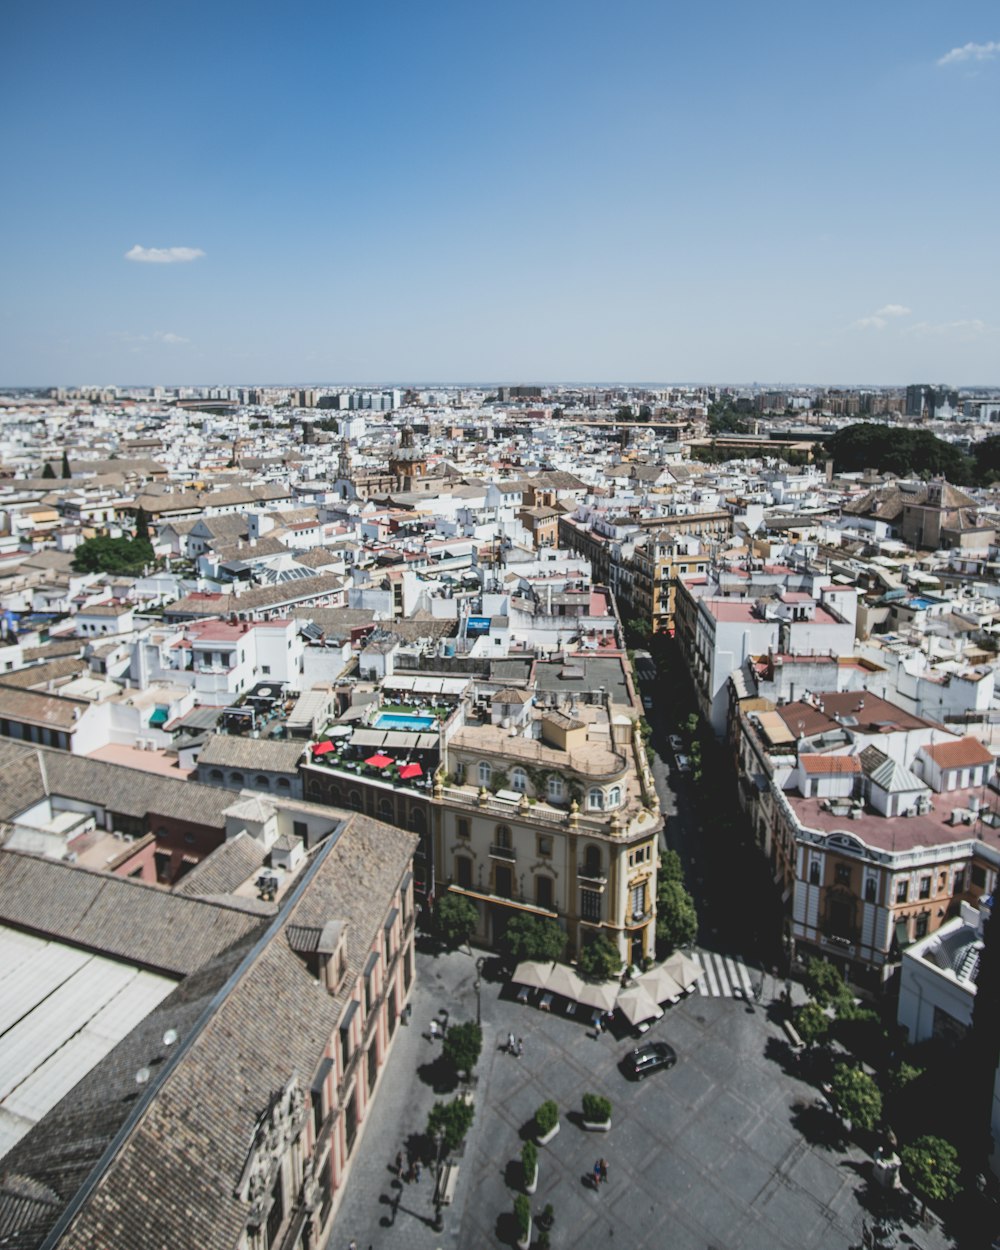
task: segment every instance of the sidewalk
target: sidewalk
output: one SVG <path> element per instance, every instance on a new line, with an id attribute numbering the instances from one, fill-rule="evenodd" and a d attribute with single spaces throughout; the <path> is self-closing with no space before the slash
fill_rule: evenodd
<path id="1" fill-rule="evenodd" d="M 400 1183 L 395 1174 L 395 1153 L 404 1151 L 408 1137 L 424 1132 L 429 1111 L 437 1099 L 450 1100 L 451 1094 L 435 1095 L 433 1088 L 418 1077 L 418 1069 L 439 1057 L 442 1043 L 428 1041 L 428 1023 L 446 1008 L 451 1025 L 476 1018 L 475 958 L 459 953 L 436 958 L 417 954 L 418 970 L 411 999 L 412 1009 L 409 1026 L 399 1026 L 373 1107 L 356 1148 L 351 1174 L 327 1244 L 328 1250 L 346 1250 L 353 1238 L 360 1250 L 398 1246 L 411 1250 L 441 1250 L 456 1246 L 468 1189 L 460 1175 L 454 1206 L 443 1208 L 444 1232 L 433 1231 L 435 1180 L 432 1167 L 424 1167 L 420 1182 Z M 484 1051 L 477 1069 L 482 1086 L 488 1088 L 488 1071 L 495 1049 L 491 1029 L 484 1019 Z M 465 1152 L 473 1149 L 484 1118 L 479 1105 Z"/>

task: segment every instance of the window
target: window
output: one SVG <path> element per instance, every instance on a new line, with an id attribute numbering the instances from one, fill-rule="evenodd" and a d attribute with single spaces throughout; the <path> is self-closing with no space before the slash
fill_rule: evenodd
<path id="1" fill-rule="evenodd" d="M 553 911 L 554 885 L 552 878 L 544 875 L 540 875 L 535 878 L 536 890 L 536 902 L 538 906 Z"/>
<path id="2" fill-rule="evenodd" d="M 836 884 L 849 887 L 851 883 L 851 869 L 849 865 L 841 864 L 836 864 Z"/>
<path id="3" fill-rule="evenodd" d="M 377 1036 L 372 1042 L 367 1053 L 367 1065 L 368 1087 L 370 1093 L 373 1089 L 377 1080 L 378 1070 Z"/>
<path id="4" fill-rule="evenodd" d="M 621 790 L 619 786 L 613 786 L 609 791 L 607 804 L 609 808 L 617 808 L 621 803 Z"/>
<path id="5" fill-rule="evenodd" d="M 185 832 L 183 836 L 184 838 L 184 842 L 188 845 L 194 845 L 195 841 L 195 835 L 190 832 Z"/>
<path id="6" fill-rule="evenodd" d="M 360 811 L 362 808 L 362 797 L 360 792 L 355 789 L 351 789 L 348 794 L 348 806 L 353 810 Z"/>
<path id="7" fill-rule="evenodd" d="M 270 665 L 261 665 L 261 671 L 263 675 L 269 675 L 271 671 Z"/>
<path id="8" fill-rule="evenodd" d="M 984 888 L 986 885 L 986 871 L 981 865 L 973 865 L 971 872 L 971 881 L 973 886 L 979 888 Z"/>
<path id="9" fill-rule="evenodd" d="M 869 877 L 865 883 L 865 901 L 869 903 L 875 903 L 877 900 L 877 882 L 875 878 Z"/>
<path id="10" fill-rule="evenodd" d="M 468 840 L 470 836 L 470 820 L 466 817 L 459 817 L 457 820 L 457 835 L 459 839 Z"/>
<path id="11" fill-rule="evenodd" d="M 513 879 L 511 869 L 503 865 L 496 865 L 494 868 L 494 891 L 499 897 L 506 898 L 512 897 L 512 887 Z"/>
<path id="12" fill-rule="evenodd" d="M 581 893 L 581 918 L 590 922 L 599 922 L 601 918 L 601 892 L 582 888 Z"/>
<path id="13" fill-rule="evenodd" d="M 903 881 L 897 882 L 896 891 L 896 903 L 904 903 L 908 901 L 909 887 L 909 881 Z"/>
<path id="14" fill-rule="evenodd" d="M 481 786 L 489 786 L 492 775 L 492 767 L 487 761 L 481 761 L 478 766 L 478 778 Z"/>
<path id="15" fill-rule="evenodd" d="M 564 798 L 565 790 L 562 778 L 554 775 L 550 775 L 547 780 L 546 787 L 547 797 L 550 802 L 558 803 Z"/>
<path id="16" fill-rule="evenodd" d="M 209 777 L 212 782 L 219 783 L 223 782 L 223 774 L 221 770 L 216 767 L 209 772 Z"/>
<path id="17" fill-rule="evenodd" d="M 915 939 L 919 939 L 924 937 L 928 934 L 929 920 L 929 913 L 924 912 L 917 916 L 915 926 Z"/>
<path id="18" fill-rule="evenodd" d="M 262 789 L 269 789 L 269 779 L 262 774 L 255 775 L 255 787 Z"/>
<path id="19" fill-rule="evenodd" d="M 495 832 L 495 842 L 496 846 L 506 849 L 511 849 L 512 843 L 512 835 L 510 827 L 506 825 L 497 825 Z"/>
<path id="20" fill-rule="evenodd" d="M 245 779 L 243 773 L 235 770 L 231 775 L 231 781 L 237 785 L 243 785 Z"/>
<path id="21" fill-rule="evenodd" d="M 455 856 L 456 881 L 459 887 L 463 889 L 472 889 L 472 871 L 473 863 L 471 858 L 465 855 Z"/>
<path id="22" fill-rule="evenodd" d="M 820 864 L 814 861 L 810 863 L 809 870 L 809 881 L 810 885 L 818 886 L 820 883 Z"/>
<path id="23" fill-rule="evenodd" d="M 919 899 L 929 899 L 931 891 L 931 876 L 924 876 L 920 878 L 919 887 Z"/>
<path id="24" fill-rule="evenodd" d="M 601 877 L 602 857 L 600 848 L 594 845 L 589 845 L 585 848 L 584 857 L 584 875 L 588 877 L 594 878 Z"/>
<path id="25" fill-rule="evenodd" d="M 598 788 L 592 788 L 588 793 L 588 808 L 591 810 L 603 810 L 604 804 L 604 795 L 602 790 Z"/>
<path id="26" fill-rule="evenodd" d="M 545 835 L 540 835 L 537 839 L 537 853 L 540 858 L 549 858 L 552 856 L 553 842 L 552 837 Z"/>
<path id="27" fill-rule="evenodd" d="M 286 790 L 290 789 L 290 779 L 283 777 L 277 779 L 277 789 Z"/>
<path id="28" fill-rule="evenodd" d="M 293 836 L 300 839 L 304 842 L 307 840 L 308 828 L 307 823 L 303 821 L 293 821 Z"/>
<path id="29" fill-rule="evenodd" d="M 959 894 L 965 891 L 965 875 L 964 870 L 959 870 L 955 872 L 953 890 L 953 894 Z"/>
<path id="30" fill-rule="evenodd" d="M 631 911 L 633 920 L 638 920 L 642 918 L 645 913 L 645 903 L 646 889 L 645 882 L 632 887 L 630 892 L 631 896 Z"/>
<path id="31" fill-rule="evenodd" d="M 522 767 L 516 767 L 512 769 L 510 776 L 510 782 L 512 789 L 520 793 L 526 793 L 528 782 L 527 772 Z"/>

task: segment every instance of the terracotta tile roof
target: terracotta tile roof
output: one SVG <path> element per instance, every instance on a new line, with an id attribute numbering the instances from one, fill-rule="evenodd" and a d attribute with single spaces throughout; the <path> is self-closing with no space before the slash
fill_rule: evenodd
<path id="1" fill-rule="evenodd" d="M 804 754 L 799 757 L 799 764 L 807 774 L 820 775 L 837 775 L 860 774 L 862 770 L 860 760 L 857 756 L 835 755 Z"/>
<path id="2" fill-rule="evenodd" d="M 992 763 L 994 758 L 991 752 L 976 739 L 964 736 L 961 740 L 925 746 L 921 749 L 942 769 L 963 768 Z"/>

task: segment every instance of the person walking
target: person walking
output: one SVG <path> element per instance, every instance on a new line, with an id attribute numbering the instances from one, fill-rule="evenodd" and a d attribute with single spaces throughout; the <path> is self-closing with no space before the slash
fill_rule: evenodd
<path id="1" fill-rule="evenodd" d="M 516 1054 L 516 1047 L 515 1038 L 512 1031 L 508 1033 L 507 1044 L 507 1050 L 509 1054 L 514 1055 Z"/>
<path id="2" fill-rule="evenodd" d="M 429 1030 L 430 1040 L 432 1043 L 437 1039 L 439 1027 L 436 1019 L 432 1019 L 429 1026 Z"/>
<path id="3" fill-rule="evenodd" d="M 524 1051 L 524 1047 L 523 1038 L 519 1038 L 517 1044 L 517 1057 L 519 1058 L 523 1057 Z"/>
<path id="4" fill-rule="evenodd" d="M 419 1159 L 414 1164 L 413 1173 L 415 1182 L 419 1184 L 421 1175 L 422 1169 Z"/>
<path id="5" fill-rule="evenodd" d="M 602 1157 L 599 1162 L 600 1174 L 600 1183 L 607 1183 L 608 1177 L 608 1168 L 607 1161 Z"/>
<path id="6" fill-rule="evenodd" d="M 599 1190 L 601 1178 L 601 1161 L 597 1160 L 594 1165 L 593 1172 L 593 1181 L 595 1190 Z"/>
<path id="7" fill-rule="evenodd" d="M 402 1177 L 402 1170 L 403 1158 L 402 1151 L 398 1151 L 395 1158 L 395 1169 L 398 1177 Z"/>
<path id="8" fill-rule="evenodd" d="M 349 1244 L 348 1250 L 357 1250 L 357 1245 L 356 1241 L 352 1239 Z"/>

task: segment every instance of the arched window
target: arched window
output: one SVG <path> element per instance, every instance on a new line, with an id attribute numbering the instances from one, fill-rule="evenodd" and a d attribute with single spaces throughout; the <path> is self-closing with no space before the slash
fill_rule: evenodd
<path id="1" fill-rule="evenodd" d="M 526 771 L 522 768 L 518 766 L 513 768 L 510 775 L 510 782 L 512 789 L 520 793 L 524 793 L 527 791 L 528 779 Z"/>
<path id="2" fill-rule="evenodd" d="M 612 786 L 608 793 L 607 807 L 612 808 L 616 808 L 621 805 L 621 788 L 618 786 Z"/>
<path id="3" fill-rule="evenodd" d="M 546 787 L 548 801 L 558 803 L 564 798 L 565 790 L 563 779 L 557 775 L 553 774 L 548 777 Z"/>
<path id="4" fill-rule="evenodd" d="M 210 771 L 209 777 L 212 782 L 221 783 L 223 780 L 223 774 L 222 770 L 215 768 Z"/>
<path id="5" fill-rule="evenodd" d="M 426 830 L 426 817 L 423 809 L 419 807 L 413 807 L 410 812 L 409 817 L 409 829 L 413 832 L 422 835 Z"/>
<path id="6" fill-rule="evenodd" d="M 355 789 L 350 789 L 348 796 L 348 805 L 351 809 L 359 811 L 362 810 L 362 797 L 360 792 Z"/>
<path id="7" fill-rule="evenodd" d="M 588 795 L 588 808 L 591 810 L 602 810 L 604 806 L 604 795 L 601 789 L 596 787 L 589 790 Z"/>
<path id="8" fill-rule="evenodd" d="M 492 776 L 492 767 L 487 761 L 481 761 L 478 766 L 478 778 L 481 786 L 489 786 Z"/>
<path id="9" fill-rule="evenodd" d="M 258 788 L 266 790 L 270 788 L 270 783 L 268 778 L 261 774 L 255 776 L 255 784 Z"/>
<path id="10" fill-rule="evenodd" d="M 392 801 L 386 797 L 382 797 L 379 801 L 378 810 L 379 819 L 389 823 L 393 821 L 394 816 L 393 805 Z"/>
<path id="11" fill-rule="evenodd" d="M 277 789 L 287 790 L 290 789 L 290 779 L 283 777 L 277 779 Z"/>
<path id="12" fill-rule="evenodd" d="M 597 846 L 592 844 L 586 847 L 584 853 L 584 867 L 585 875 L 592 877 L 597 877 L 601 876 L 602 860 L 601 849 Z"/>
<path id="13" fill-rule="evenodd" d="M 231 772 L 231 780 L 233 784 L 239 785 L 243 785 L 245 781 L 243 773 L 238 771 Z"/>
<path id="14" fill-rule="evenodd" d="M 510 827 L 504 824 L 496 826 L 495 835 L 495 842 L 496 846 L 507 849 L 512 848 L 512 835 Z"/>

